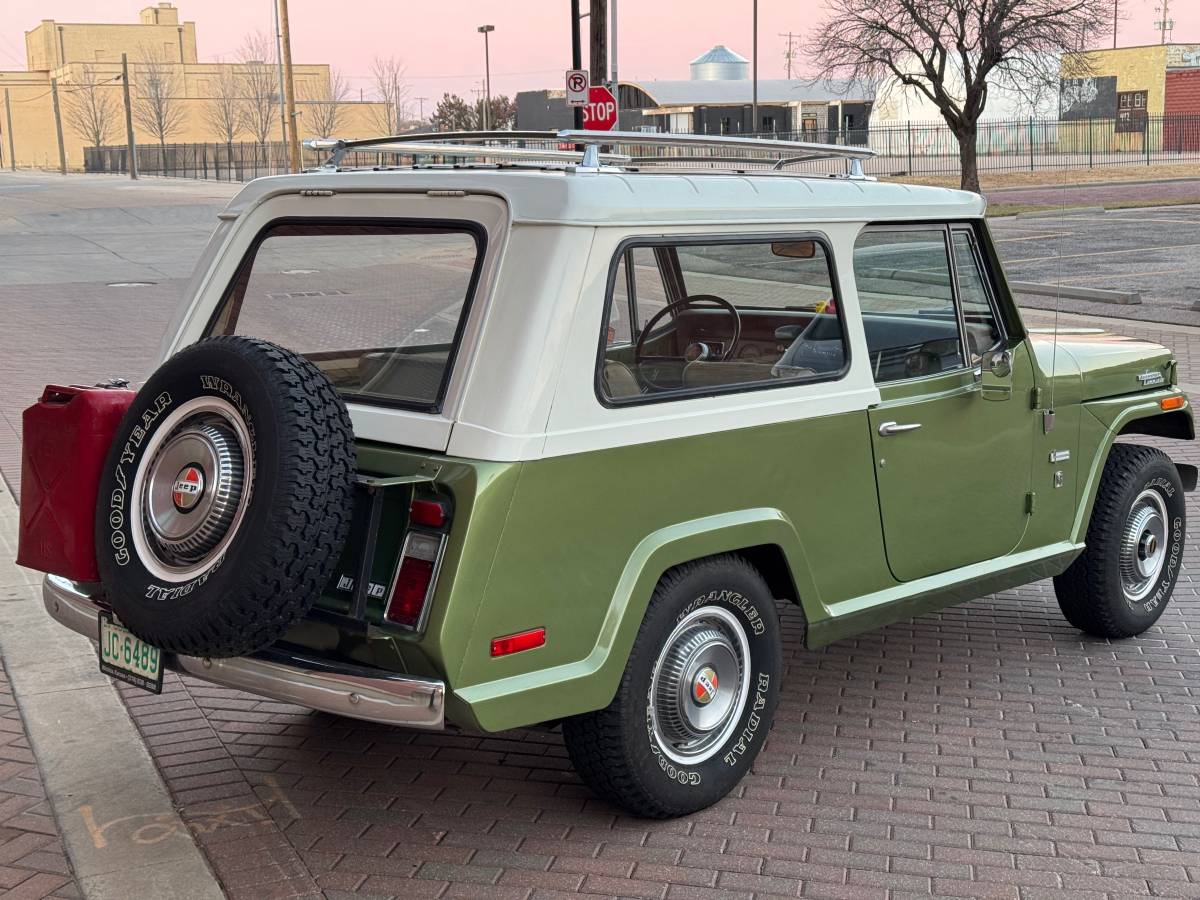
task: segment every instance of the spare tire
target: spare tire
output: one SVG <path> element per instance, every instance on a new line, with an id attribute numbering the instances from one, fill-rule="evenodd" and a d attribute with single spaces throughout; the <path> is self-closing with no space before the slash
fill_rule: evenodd
<path id="1" fill-rule="evenodd" d="M 147 381 L 125 415 L 106 460 L 96 512 L 96 547 L 102 585 L 115 615 L 137 636 L 165 650 L 196 656 L 223 657 L 243 655 L 270 645 L 311 608 L 329 579 L 345 543 L 353 509 L 354 446 L 347 407 L 326 377 L 309 360 L 268 342 L 244 337 L 220 337 L 193 344 L 164 363 Z"/>

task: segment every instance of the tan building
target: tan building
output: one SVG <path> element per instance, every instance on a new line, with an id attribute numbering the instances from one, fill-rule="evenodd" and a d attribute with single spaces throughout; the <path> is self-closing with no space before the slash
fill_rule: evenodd
<path id="1" fill-rule="evenodd" d="M 85 145 L 92 145 L 96 130 L 104 131 L 102 144 L 125 144 L 125 130 L 121 77 L 121 54 L 128 56 L 136 142 L 141 146 L 157 145 L 164 130 L 166 143 L 223 143 L 227 139 L 212 122 L 222 105 L 231 112 L 226 118 L 258 119 L 263 125 L 241 123 L 233 140 L 253 143 L 266 127 L 268 101 L 271 109 L 269 141 L 282 141 L 277 68 L 270 59 L 257 63 L 199 63 L 195 22 L 179 22 L 179 10 L 165 2 L 143 9 L 136 24 L 61 23 L 47 19 L 25 34 L 27 70 L 0 70 L 0 163 L 6 169 L 14 158 L 18 167 L 58 168 L 59 156 L 54 99 L 56 92 L 67 168 L 83 170 Z M 330 67 L 326 64 L 295 64 L 294 68 L 301 138 L 324 136 L 315 131 L 336 107 L 336 136 L 349 138 L 379 135 L 386 107 L 381 102 L 344 100 L 333 103 L 330 97 Z M 81 124 L 81 119 L 106 121 L 103 130 Z M 165 124 L 157 129 L 146 125 L 154 118 Z M 84 115 L 88 107 L 102 111 L 98 114 Z"/>

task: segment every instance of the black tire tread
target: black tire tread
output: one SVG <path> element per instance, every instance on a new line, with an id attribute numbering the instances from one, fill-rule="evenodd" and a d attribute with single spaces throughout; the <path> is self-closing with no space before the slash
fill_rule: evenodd
<path id="1" fill-rule="evenodd" d="M 1157 462 L 1173 465 L 1167 455 L 1156 448 L 1135 444 L 1114 444 L 1111 448 L 1103 470 L 1086 537 L 1086 549 L 1064 573 L 1054 578 L 1054 589 L 1062 613 L 1070 624 L 1093 636 L 1112 639 L 1131 637 L 1135 634 L 1117 620 L 1110 605 L 1096 601 L 1108 591 L 1103 564 L 1103 555 L 1109 553 L 1120 539 L 1125 523 L 1126 509 L 1121 501 L 1124 488 L 1147 467 Z"/>
<path id="2" fill-rule="evenodd" d="M 168 633 L 151 621 L 142 621 L 136 610 L 116 611 L 139 636 L 167 650 L 190 655 L 221 657 L 241 655 L 273 644 L 298 619 L 307 613 L 322 591 L 347 539 L 353 510 L 353 480 L 356 470 L 353 430 L 345 404 L 326 376 L 310 360 L 269 342 L 241 336 L 212 338 L 181 351 L 177 358 L 196 348 L 218 344 L 244 358 L 285 402 L 278 404 L 281 438 L 277 462 L 279 478 L 258 552 L 242 561 L 237 578 L 244 588 L 238 603 L 220 602 L 221 615 L 210 617 L 206 625 L 181 634 L 177 627 Z"/>
<path id="3" fill-rule="evenodd" d="M 664 804 L 639 781 L 631 754 L 633 750 L 623 738 L 622 724 L 631 713 L 640 715 L 640 706 L 644 699 L 634 695 L 631 683 L 634 677 L 633 668 L 627 665 L 613 700 L 606 708 L 569 718 L 563 722 L 564 741 L 576 773 L 595 793 L 641 817 L 659 819 L 673 818 L 687 811 Z M 662 576 L 653 593 L 645 614 L 645 618 L 672 593 L 677 586 L 696 573 L 710 570 L 715 574 L 722 574 L 732 567 L 740 569 L 749 577 L 761 583 L 763 591 L 769 595 L 769 591 L 758 570 L 742 556 L 726 554 L 683 564 L 670 570 Z M 658 648 L 648 646 L 653 640 L 644 627 L 639 631 L 629 655 L 630 660 L 641 660 L 644 653 L 656 655 Z"/>

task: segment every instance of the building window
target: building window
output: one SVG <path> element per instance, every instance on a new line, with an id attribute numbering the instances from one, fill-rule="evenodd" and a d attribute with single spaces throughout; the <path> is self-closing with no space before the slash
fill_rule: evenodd
<path id="1" fill-rule="evenodd" d="M 1141 91 L 1117 92 L 1117 108 L 1115 128 L 1116 133 L 1139 133 L 1145 130 L 1147 122 L 1147 91 Z"/>
<path id="2" fill-rule="evenodd" d="M 775 118 L 774 116 L 764 116 L 762 120 L 762 131 L 769 133 L 773 133 L 776 131 Z"/>

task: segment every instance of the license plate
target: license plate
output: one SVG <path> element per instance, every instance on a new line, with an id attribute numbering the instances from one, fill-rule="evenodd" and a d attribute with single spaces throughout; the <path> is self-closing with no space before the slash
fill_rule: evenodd
<path id="1" fill-rule="evenodd" d="M 99 616 L 100 633 L 99 652 L 99 665 L 101 672 L 113 678 L 157 694 L 161 693 L 163 684 L 162 653 L 158 648 L 141 640 L 120 625 L 114 622 L 111 614 L 102 612 Z"/>

